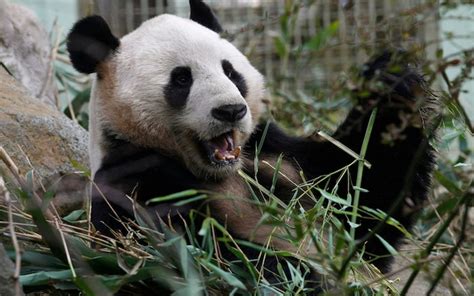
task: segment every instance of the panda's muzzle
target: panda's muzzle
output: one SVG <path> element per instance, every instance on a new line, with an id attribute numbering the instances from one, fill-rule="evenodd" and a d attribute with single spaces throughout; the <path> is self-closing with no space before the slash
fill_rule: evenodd
<path id="1" fill-rule="evenodd" d="M 210 141 L 203 142 L 204 147 L 211 162 L 220 165 L 231 164 L 238 161 L 239 155 L 240 157 L 241 147 L 235 145 L 236 131 L 232 130 L 209 140 Z"/>

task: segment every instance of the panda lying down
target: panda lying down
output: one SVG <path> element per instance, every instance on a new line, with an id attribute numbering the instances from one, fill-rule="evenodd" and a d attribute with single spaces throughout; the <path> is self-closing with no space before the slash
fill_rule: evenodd
<path id="1" fill-rule="evenodd" d="M 258 225 L 262 214 L 250 201 L 251 193 L 248 185 L 239 174 L 238 169 L 254 177 L 255 145 L 263 139 L 257 176 L 260 184 L 271 187 L 274 170 L 262 160 L 274 165 L 280 155 L 284 155 L 281 167 L 282 177 L 278 178 L 275 193 L 285 204 L 291 200 L 294 184 L 302 183 L 300 170 L 308 180 L 333 172 L 354 161 L 353 157 L 325 139 L 315 136 L 309 138 L 288 136 L 274 123 L 267 125 L 261 120 L 264 79 L 240 51 L 218 34 L 222 29 L 210 8 L 201 1 L 191 0 L 191 19 L 186 19 L 171 15 L 162 15 L 144 22 L 139 28 L 120 39 L 114 37 L 105 21 L 100 16 L 91 16 L 77 22 L 68 36 L 68 48 L 73 66 L 82 73 L 96 73 L 91 98 L 90 123 L 90 155 L 92 172 L 96 186 L 92 191 L 92 223 L 102 234 L 124 229 L 117 219 L 134 218 L 131 195 L 144 205 L 148 199 L 194 188 L 235 198 L 214 198 L 179 207 L 170 202 L 146 206 L 152 217 L 160 217 L 177 223 L 191 211 L 205 208 L 236 237 L 265 245 L 274 228 L 270 225 Z M 392 216 L 406 227 L 411 227 L 414 210 L 420 207 L 429 189 L 434 157 L 425 129 L 430 122 L 426 112 L 433 101 L 421 78 L 407 61 L 405 54 L 385 52 L 366 64 L 361 74 L 362 85 L 368 86 L 372 79 L 384 84 L 383 89 L 372 89 L 369 96 L 360 97 L 354 92 L 357 104 L 332 136 L 354 151 L 359 152 L 372 108 L 379 107 L 366 157 L 373 167 L 364 171 L 363 185 L 368 191 L 361 194 L 360 205 L 387 212 L 401 193 L 404 198 Z M 394 247 L 402 238 L 402 233 L 387 225 L 379 234 Z M 388 252 L 376 237 L 365 244 L 365 253 L 381 256 Z M 360 218 L 356 236 L 360 239 L 377 224 L 375 220 Z M 284 240 L 274 238 L 270 244 L 277 249 L 293 248 Z M 383 270 L 388 269 L 390 259 L 382 257 L 374 263 Z M 339 196 L 347 196 L 347 188 L 340 187 Z M 401 70 L 389 72 L 394 64 Z M 308 200 L 304 205 L 309 208 L 314 204 Z"/>

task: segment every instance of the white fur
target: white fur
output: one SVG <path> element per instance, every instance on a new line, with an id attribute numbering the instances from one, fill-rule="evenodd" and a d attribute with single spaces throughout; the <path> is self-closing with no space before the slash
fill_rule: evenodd
<path id="1" fill-rule="evenodd" d="M 177 120 L 188 128 L 193 129 L 204 139 L 217 135 L 212 132 L 212 127 L 215 123 L 209 114 L 212 108 L 225 104 L 245 103 L 236 86 L 227 78 L 223 72 L 221 63 L 223 59 L 229 60 L 238 72 L 243 73 L 249 85 L 249 98 L 261 98 L 263 94 L 263 79 L 260 73 L 253 68 L 245 57 L 229 42 L 220 38 L 218 34 L 190 20 L 171 15 L 161 15 L 142 24 L 139 28 L 122 39 L 119 53 L 115 58 L 118 68 L 117 99 L 130 100 L 138 114 L 145 122 L 156 121 L 158 112 L 162 115 L 173 115 L 162 95 L 164 86 L 168 83 L 170 73 L 176 66 L 187 66 L 191 67 L 194 82 L 182 116 L 171 120 Z M 252 129 L 250 116 L 248 112 L 242 123 L 241 128 L 248 132 Z M 165 119 L 166 125 L 170 122 Z"/>
<path id="2" fill-rule="evenodd" d="M 89 114 L 94 115 L 89 117 L 89 152 L 90 166 L 92 177 L 94 176 L 96 171 L 100 168 L 103 156 L 103 152 L 99 144 L 102 141 L 100 132 L 101 128 L 99 121 L 98 123 L 97 110 L 97 95 L 92 95 L 90 100 L 89 107 Z M 96 82 L 94 78 L 92 85 L 91 94 L 96 94 Z"/>
<path id="3" fill-rule="evenodd" d="M 260 114 L 261 100 L 264 94 L 264 78 L 235 47 L 216 33 L 190 20 L 171 15 L 161 15 L 145 22 L 136 30 L 123 37 L 117 52 L 106 62 L 114 65 L 116 74 L 114 99 L 117 103 L 131 107 L 132 117 L 143 130 L 147 131 L 145 136 L 152 136 L 159 131 L 166 129 L 171 130 L 178 138 L 181 131 L 191 131 L 202 140 L 208 140 L 234 127 L 247 135 L 251 134 L 259 118 L 252 118 L 252 114 Z M 184 109 L 177 110 L 169 106 L 164 97 L 164 87 L 168 84 L 171 71 L 177 66 L 187 66 L 191 68 L 193 84 Z M 211 110 L 222 105 L 238 103 L 246 104 L 249 110 L 245 116 L 236 126 L 216 120 L 211 116 Z M 224 59 L 229 61 L 237 71 L 243 75 L 248 89 L 248 95 L 244 99 L 237 88 L 225 75 L 221 65 Z M 100 118 L 103 113 L 101 103 L 97 92 L 94 88 L 91 106 L 91 130 L 101 129 L 108 119 L 104 118 L 95 123 L 93 118 Z M 97 137 L 92 134 L 91 159 L 96 162 L 101 153 Z M 98 166 L 93 164 L 93 174 Z M 100 79 L 97 84 L 100 89 Z"/>

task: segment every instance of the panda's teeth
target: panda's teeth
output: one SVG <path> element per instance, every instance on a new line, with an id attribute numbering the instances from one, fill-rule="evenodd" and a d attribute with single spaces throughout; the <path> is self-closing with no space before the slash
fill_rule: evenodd
<path id="1" fill-rule="evenodd" d="M 218 150 L 220 149 L 215 149 L 214 153 L 214 157 L 218 160 L 220 160 L 220 161 L 225 159 L 224 155 Z"/>
<path id="2" fill-rule="evenodd" d="M 214 138 L 209 141 L 209 146 L 213 148 L 214 150 L 212 154 L 213 159 L 220 162 L 223 161 L 233 162 L 240 156 L 241 150 L 241 146 L 240 146 L 234 148 L 234 143 L 233 134 L 228 133 L 221 136 Z"/>
<path id="3" fill-rule="evenodd" d="M 239 146 L 235 148 L 233 152 L 232 152 L 236 159 L 237 158 L 240 156 L 241 150 L 241 146 Z"/>

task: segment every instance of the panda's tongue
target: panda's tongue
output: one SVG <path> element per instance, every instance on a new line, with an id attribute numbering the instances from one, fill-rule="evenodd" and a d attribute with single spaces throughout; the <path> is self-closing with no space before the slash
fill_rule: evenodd
<path id="1" fill-rule="evenodd" d="M 241 148 L 239 147 L 234 148 L 234 144 L 233 133 L 229 131 L 229 133 L 224 134 L 215 138 L 210 141 L 211 147 L 213 150 L 213 155 L 215 159 L 220 161 L 225 160 L 234 160 L 239 157 Z"/>

